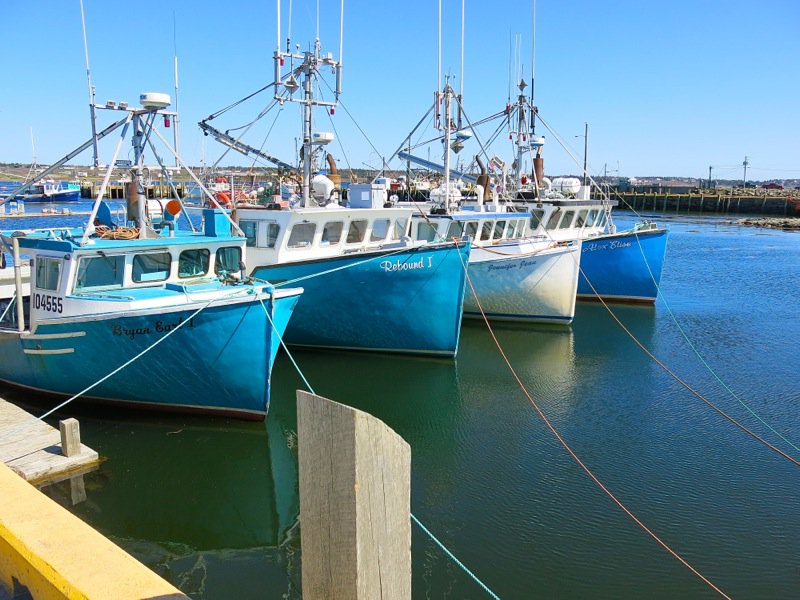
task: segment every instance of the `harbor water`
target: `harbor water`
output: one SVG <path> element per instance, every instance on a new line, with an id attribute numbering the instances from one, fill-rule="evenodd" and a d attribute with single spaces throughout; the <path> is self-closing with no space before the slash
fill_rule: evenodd
<path id="1" fill-rule="evenodd" d="M 731 217 L 657 216 L 670 230 L 660 298 L 654 307 L 580 303 L 571 327 L 494 326 L 494 336 L 530 397 L 517 384 L 485 323 L 465 322 L 457 360 L 297 350 L 292 354 L 314 392 L 376 415 L 408 441 L 412 452 L 412 511 L 460 561 L 501 598 L 633 599 L 713 598 L 719 595 L 647 534 L 578 466 L 534 408 L 534 402 L 588 469 L 649 529 L 707 579 L 733 598 L 793 598 L 800 588 L 800 467 L 721 416 L 715 407 L 798 461 L 800 456 L 800 233 L 741 227 Z M 300 543 L 295 390 L 306 386 L 285 353 L 280 353 L 273 375 L 272 405 L 266 423 L 116 411 L 74 404 L 58 414 L 80 419 L 82 439 L 106 459 L 98 470 L 83 476 L 84 491 L 77 499 L 69 481 L 51 485 L 45 492 L 195 599 L 301 598 L 302 549 Z M 413 598 L 487 598 L 487 594 L 416 526 L 412 526 Z M 52 402 L 4 389 L 2 395 L 40 413 Z M 420 318 L 436 318 L 419 305 Z M 633 218 L 620 212 L 620 225 Z"/>

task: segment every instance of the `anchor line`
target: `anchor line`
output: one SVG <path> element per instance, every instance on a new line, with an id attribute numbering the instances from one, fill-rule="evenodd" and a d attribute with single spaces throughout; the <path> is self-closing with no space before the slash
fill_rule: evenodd
<path id="1" fill-rule="evenodd" d="M 446 553 L 448 557 L 468 575 L 495 600 L 499 600 L 499 596 L 496 594 L 450 551 L 419 519 L 411 512 L 410 517 L 432 541 Z M 277 329 L 262 299 L 261 305 L 272 327 L 279 339 L 281 345 L 286 352 L 296 371 L 297 371 L 310 393 L 316 394 L 284 341 L 283 337 Z M 455 242 L 457 249 L 460 242 Z"/>
<path id="2" fill-rule="evenodd" d="M 611 500 L 646 533 L 664 549 L 712 589 L 724 598 L 731 600 L 729 596 L 694 567 L 676 551 L 674 550 L 631 511 L 594 473 L 580 458 L 562 436 L 527 389 L 508 358 L 494 332 L 483 310 L 474 287 L 467 271 L 467 265 L 461 262 L 465 270 L 466 278 L 486 326 L 502 358 L 523 394 L 555 438 L 576 463 Z"/>

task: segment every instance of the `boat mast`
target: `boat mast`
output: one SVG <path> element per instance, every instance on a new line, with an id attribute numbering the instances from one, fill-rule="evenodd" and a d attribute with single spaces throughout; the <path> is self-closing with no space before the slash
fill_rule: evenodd
<path id="1" fill-rule="evenodd" d="M 339 47 L 340 57 L 338 61 L 334 59 L 332 53 L 322 56 L 320 41 L 317 36 L 313 51 L 291 53 L 290 48 L 290 41 L 287 37 L 287 52 L 282 51 L 280 45 L 280 0 L 277 1 L 277 48 L 273 55 L 275 64 L 274 98 L 282 105 L 285 101 L 303 103 L 303 207 L 311 206 L 311 183 L 313 139 L 312 128 L 312 108 L 317 105 L 330 109 L 332 115 L 341 94 L 341 61 L 343 22 L 343 0 L 341 4 L 340 21 L 340 43 Z M 313 78 L 324 65 L 333 69 L 336 81 L 333 101 L 329 102 L 315 98 L 313 92 Z M 295 98 L 294 94 L 302 85 L 295 79 L 298 75 L 303 75 L 303 98 Z M 288 57 L 290 69 L 284 76 L 282 72 Z M 291 68 L 295 60 L 302 61 L 298 67 Z"/>
<path id="2" fill-rule="evenodd" d="M 89 97 L 89 101 L 91 128 L 93 141 L 93 163 L 95 168 L 99 167 L 98 148 L 97 140 L 96 123 L 95 98 L 95 89 L 92 84 L 90 72 L 88 49 L 85 22 L 83 0 L 80 0 L 81 19 L 82 23 L 83 37 L 87 78 Z"/>

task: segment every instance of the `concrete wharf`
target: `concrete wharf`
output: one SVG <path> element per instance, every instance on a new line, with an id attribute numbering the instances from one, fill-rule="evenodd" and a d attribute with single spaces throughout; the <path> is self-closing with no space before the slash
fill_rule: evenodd
<path id="1" fill-rule="evenodd" d="M 0 398 L 0 461 L 6 464 L 15 472 L 29 482 L 36 483 L 62 478 L 90 468 L 100 463 L 98 453 L 80 442 L 78 423 L 75 419 L 67 419 L 61 422 L 60 431 L 38 419 L 12 403 Z"/>

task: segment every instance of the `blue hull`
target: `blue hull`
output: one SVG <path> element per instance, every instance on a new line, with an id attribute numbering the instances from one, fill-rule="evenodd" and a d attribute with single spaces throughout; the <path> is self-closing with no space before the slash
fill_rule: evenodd
<path id="1" fill-rule="evenodd" d="M 286 331 L 285 340 L 290 344 L 327 348 L 454 356 L 458 348 L 465 281 L 465 266 L 468 262 L 469 244 L 444 244 L 419 248 L 406 249 L 400 252 L 362 253 L 321 260 L 255 267 L 253 276 L 278 284 L 303 287 L 304 291 Z"/>
<path id="2" fill-rule="evenodd" d="M 185 412 L 206 412 L 231 415 L 240 418 L 263 419 L 268 409 L 271 370 L 280 342 L 260 303 L 248 302 L 207 307 L 173 334 L 127 366 L 86 393 L 82 398 Z M 202 303 L 170 310 L 135 314 L 131 316 L 107 314 L 60 323 L 54 320 L 41 324 L 32 335 L 21 336 L 13 332 L 0 332 L 0 380 L 12 385 L 59 396 L 71 396 L 87 388 L 150 347 L 170 330 L 193 315 Z M 286 327 L 298 295 L 264 303 L 279 331 Z"/>
<path id="3" fill-rule="evenodd" d="M 654 229 L 653 230 L 625 231 L 584 241 L 580 261 L 581 273 L 579 277 L 577 294 L 580 299 L 596 299 L 600 297 L 605 300 L 631 302 L 654 303 L 657 296 L 667 244 L 667 229 Z"/>
<path id="4" fill-rule="evenodd" d="M 51 195 L 35 194 L 26 195 L 24 194 L 16 198 L 30 204 L 39 202 L 44 203 L 56 203 L 72 201 L 76 201 L 81 199 L 80 190 L 71 190 L 69 191 L 56 193 Z"/>

